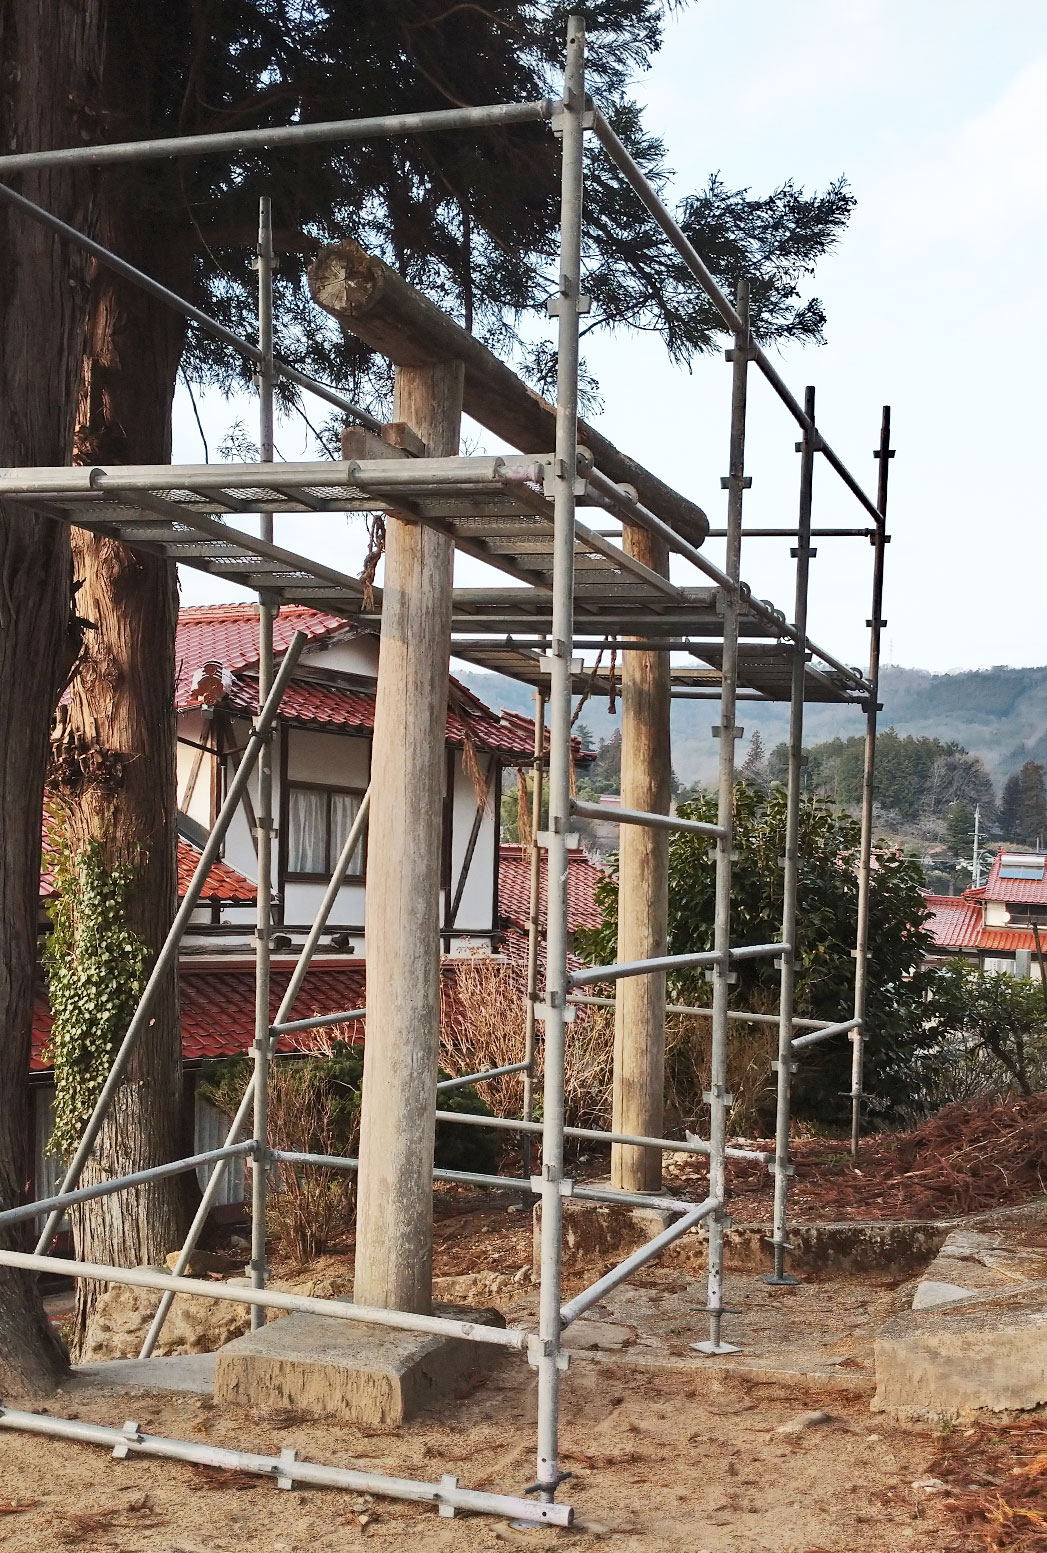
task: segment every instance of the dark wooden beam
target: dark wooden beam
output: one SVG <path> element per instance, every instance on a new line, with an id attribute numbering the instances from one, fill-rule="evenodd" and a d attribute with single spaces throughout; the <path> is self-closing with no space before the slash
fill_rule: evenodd
<path id="1" fill-rule="evenodd" d="M 485 346 L 385 264 L 353 241 L 346 240 L 324 248 L 309 267 L 309 284 L 314 300 L 364 343 L 399 366 L 420 367 L 450 360 L 462 360 L 465 371 L 463 409 L 469 416 L 523 453 L 550 454 L 555 446 L 555 407 L 532 390 Z M 641 502 L 691 544 L 701 545 L 710 528 L 705 512 L 618 449 L 591 426 L 579 420 L 579 442 L 591 451 L 597 467 L 615 483 L 633 486 Z"/>

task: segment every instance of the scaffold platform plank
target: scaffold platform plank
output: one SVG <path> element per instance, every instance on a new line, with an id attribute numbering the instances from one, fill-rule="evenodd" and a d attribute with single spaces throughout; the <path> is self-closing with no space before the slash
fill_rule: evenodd
<path id="1" fill-rule="evenodd" d="M 389 512 L 448 532 L 460 550 L 507 575 L 510 587 L 454 589 L 454 630 L 495 640 L 474 642 L 455 655 L 539 687 L 549 680 L 540 640 L 552 631 L 553 508 L 545 493 L 551 456 L 509 456 L 153 466 L 89 466 L 0 470 L 0 498 L 114 538 L 286 603 L 304 604 L 378 626 L 381 603 L 380 589 L 368 601 L 360 579 L 246 532 L 232 521 L 262 511 L 292 517 L 307 513 Z M 668 641 L 710 667 L 672 670 L 675 684 L 718 689 L 723 624 L 717 586 L 685 587 L 658 575 L 624 552 L 613 534 L 577 523 L 574 594 L 578 635 L 594 647 L 617 636 L 663 644 Z M 739 667 L 739 684 L 771 700 L 788 700 L 794 646 L 764 613 L 747 612 L 743 602 L 739 630 L 746 641 Z M 861 691 L 833 670 L 807 664 L 806 681 L 810 701 L 856 701 Z M 585 668 L 574 680 L 599 695 L 613 689 L 610 671 Z"/>

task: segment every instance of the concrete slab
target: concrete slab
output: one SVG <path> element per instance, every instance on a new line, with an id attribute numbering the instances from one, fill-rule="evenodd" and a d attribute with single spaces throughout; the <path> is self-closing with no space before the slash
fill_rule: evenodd
<path id="1" fill-rule="evenodd" d="M 568 1350 L 618 1352 L 636 1343 L 638 1334 L 634 1328 L 620 1323 L 598 1320 L 589 1320 L 582 1318 L 568 1326 L 562 1335 L 562 1346 Z"/>
<path id="2" fill-rule="evenodd" d="M 952 1225 L 927 1221 L 843 1221 L 790 1224 L 789 1270 L 802 1278 L 831 1280 L 842 1277 L 905 1277 L 923 1271 L 944 1243 Z M 609 1265 L 630 1254 L 670 1224 L 675 1216 L 657 1210 L 588 1203 L 568 1198 L 564 1202 L 563 1270 L 569 1275 L 604 1259 Z M 728 1272 L 763 1272 L 772 1269 L 771 1225 L 734 1225 L 725 1234 L 725 1264 Z M 659 1263 L 698 1274 L 705 1270 L 708 1238 L 703 1225 L 666 1249 Z M 539 1265 L 540 1204 L 534 1210 L 534 1273 Z"/>
<path id="3" fill-rule="evenodd" d="M 947 1304 L 902 1314 L 887 1322 L 875 1342 L 876 1393 L 871 1408 L 905 1419 L 963 1418 L 981 1412 L 1023 1411 L 1047 1404 L 1047 1280 L 1001 1291 L 977 1293 Z"/>
<path id="4" fill-rule="evenodd" d="M 76 1387 L 183 1392 L 210 1395 L 214 1388 L 216 1361 L 216 1354 L 192 1354 L 178 1356 L 113 1360 L 77 1366 L 72 1370 L 72 1382 Z"/>
<path id="5" fill-rule="evenodd" d="M 378 1427 L 398 1426 L 436 1398 L 491 1370 L 500 1352 L 463 1340 L 438 1337 L 293 1312 L 282 1319 L 228 1343 L 216 1357 L 214 1399 L 249 1407 L 281 1407 Z M 485 1324 L 505 1326 L 504 1318 L 497 1311 L 434 1305 L 434 1313 Z"/>

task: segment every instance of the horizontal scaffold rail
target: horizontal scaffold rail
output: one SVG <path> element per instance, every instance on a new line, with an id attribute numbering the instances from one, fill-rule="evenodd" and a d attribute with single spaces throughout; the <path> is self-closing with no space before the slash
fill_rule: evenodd
<path id="1" fill-rule="evenodd" d="M 715 839 L 724 836 L 723 828 L 713 823 L 689 820 L 675 815 L 653 813 L 590 803 L 571 799 L 571 813 L 576 816 L 614 824 L 625 824 L 692 834 Z"/>
<path id="2" fill-rule="evenodd" d="M 236 1144 L 228 1145 L 179 1160 L 154 1166 L 132 1174 L 114 1178 L 19 1206 L 0 1213 L 0 1227 L 27 1221 L 47 1213 L 60 1212 L 75 1204 L 95 1200 L 147 1183 L 186 1173 L 215 1162 L 253 1154 L 257 1146 L 254 1139 Z"/>
<path id="3" fill-rule="evenodd" d="M 655 1193 L 651 1194 L 582 1185 L 571 1182 L 571 1196 L 582 1200 L 624 1206 L 642 1207 L 679 1214 L 690 1212 L 695 1205 L 691 1202 Z M 475 1186 L 482 1189 L 505 1190 L 518 1194 L 541 1195 L 540 1179 L 529 1177 L 510 1177 L 437 1167 L 432 1172 L 434 1181 Z M 327 1169 L 340 1169 L 355 1173 L 359 1167 L 359 1159 L 352 1156 L 322 1155 L 276 1150 L 270 1156 L 276 1161 Z"/>
<path id="4" fill-rule="evenodd" d="M 120 1429 L 74 1419 L 13 1409 L 0 1404 L 0 1426 L 44 1437 L 104 1446 L 116 1456 L 137 1455 L 211 1467 L 223 1472 L 247 1473 L 275 1480 L 277 1488 L 332 1488 L 439 1506 L 441 1514 L 484 1513 L 536 1525 L 571 1526 L 574 1513 L 569 1505 L 462 1488 L 452 1474 L 445 1475 L 438 1484 L 298 1460 L 294 1449 L 285 1449 L 278 1457 L 224 1447 L 205 1442 L 150 1435 L 127 1423 Z"/>
<path id="5" fill-rule="evenodd" d="M 366 1018 L 366 1008 L 358 1009 L 313 1016 L 297 1020 L 275 1023 L 269 1027 L 269 1035 L 277 1037 L 284 1034 L 304 1032 L 314 1029 L 330 1027 L 345 1022 L 357 1021 Z"/>
<path id="6" fill-rule="evenodd" d="M 769 1025 L 777 1028 L 780 1024 L 779 1014 L 760 1013 L 729 1009 L 726 1016 L 729 1021 Z M 820 1031 L 831 1030 L 835 1033 L 844 1027 L 834 1022 L 794 1016 L 791 1021 L 791 1028 Z M 696 1017 L 712 1017 L 712 1007 L 666 1004 L 666 1014 Z M 572 996 L 569 1000 L 572 1005 L 615 1008 L 615 998 L 581 994 Z"/>
<path id="7" fill-rule="evenodd" d="M 801 1036 L 793 1038 L 791 1044 L 793 1050 L 801 1050 L 819 1043 L 834 1036 L 858 1030 L 862 1027 L 863 1022 L 862 1018 L 853 1018 L 848 1020 L 829 1025 Z"/>
<path id="8" fill-rule="evenodd" d="M 526 1352 L 531 1335 L 521 1328 L 494 1328 L 471 1322 L 352 1304 L 344 1301 L 306 1296 L 269 1288 L 263 1289 L 164 1274 L 150 1268 L 122 1268 L 0 1248 L 0 1264 L 32 1272 L 56 1273 L 69 1278 L 190 1295 L 255 1307 L 338 1317 L 343 1320 L 466 1340 Z"/>
<path id="9" fill-rule="evenodd" d="M 673 955 L 587 968 L 568 974 L 567 981 L 570 988 L 641 975 L 672 970 L 715 966 L 724 957 L 717 951 L 703 951 L 687 954 Z M 733 962 L 769 957 L 791 952 L 791 946 L 776 942 L 731 948 L 727 957 Z"/>
<path id="10" fill-rule="evenodd" d="M 675 1140 L 596 1129 L 564 1126 L 564 1136 L 599 1143 L 616 1143 L 656 1149 L 662 1152 L 681 1152 L 707 1157 L 710 1153 L 710 1144 L 703 1140 Z M 438 1121 L 539 1135 L 544 1131 L 542 1122 L 464 1112 L 447 1112 L 437 1110 Z M 727 1147 L 726 1153 L 728 1158 L 768 1163 L 773 1160 L 773 1154 L 742 1148 Z"/>
<path id="11" fill-rule="evenodd" d="M 496 128 L 551 119 L 560 105 L 555 99 L 540 99 L 536 101 L 386 115 L 303 124 L 247 129 L 7 154 L 0 157 L 0 175 L 46 167 L 94 166 L 302 146 L 313 144 L 335 144 L 370 138 L 395 138 L 417 134 Z"/>

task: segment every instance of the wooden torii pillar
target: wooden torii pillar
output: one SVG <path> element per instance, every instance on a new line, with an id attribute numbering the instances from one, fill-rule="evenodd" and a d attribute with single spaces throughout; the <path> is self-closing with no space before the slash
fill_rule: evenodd
<path id="1" fill-rule="evenodd" d="M 430 1313 L 432 1296 L 432 1189 L 440 1010 L 440 903 L 446 724 L 454 548 L 452 537 L 391 515 L 387 516 L 381 635 L 372 759 L 365 928 L 367 957 L 367 1019 L 359 1159 L 354 1300 L 372 1307 Z M 396 369 L 395 417 L 418 435 L 430 456 L 458 455 L 464 372 L 459 361 Z"/>
<path id="2" fill-rule="evenodd" d="M 386 553 L 380 666 L 373 763 L 367 901 L 368 1021 L 358 1214 L 356 1300 L 378 1306 L 427 1310 L 431 1278 L 431 1170 L 437 1042 L 438 930 L 436 915 L 439 830 L 429 762 L 442 747 L 450 618 L 450 539 L 389 517 Z M 413 427 L 434 456 L 457 453 L 460 409 L 522 452 L 548 454 L 555 446 L 555 408 L 527 386 L 488 349 L 361 245 L 347 239 L 323 249 L 310 267 L 309 284 L 315 302 L 397 367 L 397 418 Z M 665 976 L 634 979 L 620 984 L 616 1042 L 615 1125 L 639 1135 L 662 1133 Z M 623 803 L 665 813 L 669 799 L 669 699 L 666 655 L 627 652 L 623 672 Z M 623 826 L 621 850 L 627 884 L 620 930 L 633 958 L 664 954 L 667 856 L 664 834 Z M 641 502 L 691 544 L 701 545 L 709 529 L 705 513 L 580 420 L 578 436 L 606 477 L 633 488 Z M 615 1180 L 635 1190 L 658 1190 L 662 1159 L 655 1151 L 626 1147 L 615 1151 Z M 625 528 L 626 551 L 667 575 L 665 543 L 640 529 Z M 381 444 L 368 453 L 355 433 L 349 457 L 383 456 Z"/>
<path id="3" fill-rule="evenodd" d="M 621 979 L 616 985 L 612 1130 L 651 1138 L 663 1136 L 666 984 L 665 972 Z M 622 681 L 621 803 L 625 809 L 668 814 L 670 801 L 670 672 L 667 652 L 628 651 L 623 654 Z M 617 960 L 624 962 L 664 956 L 667 951 L 668 901 L 668 831 L 633 825 L 620 826 Z M 612 1144 L 611 1171 L 613 1187 L 634 1192 L 656 1192 L 662 1186 L 662 1156 L 659 1150 Z M 663 540 L 628 525 L 623 536 L 625 551 L 662 575 L 668 577 L 668 547 Z"/>

